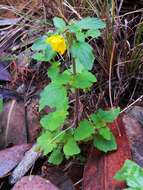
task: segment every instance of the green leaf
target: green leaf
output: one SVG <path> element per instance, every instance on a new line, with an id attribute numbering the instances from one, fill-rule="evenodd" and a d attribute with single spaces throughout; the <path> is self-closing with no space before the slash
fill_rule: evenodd
<path id="1" fill-rule="evenodd" d="M 45 50 L 45 55 L 44 53 L 45 58 L 46 59 L 42 61 L 51 61 L 57 54 L 52 48 L 49 44 Z"/>
<path id="2" fill-rule="evenodd" d="M 83 140 L 88 138 L 94 133 L 94 129 L 93 126 L 91 126 L 90 122 L 86 120 L 84 120 L 80 122 L 79 127 L 76 128 L 74 134 L 74 139 L 77 141 Z"/>
<path id="3" fill-rule="evenodd" d="M 46 49 L 48 45 L 45 43 L 45 37 L 40 37 L 42 38 L 37 39 L 31 47 L 31 48 L 33 51 L 37 51 Z"/>
<path id="4" fill-rule="evenodd" d="M 134 188 L 138 188 L 143 189 L 143 168 L 142 168 L 138 165 L 132 161 L 130 160 L 126 160 L 122 168 L 118 171 L 114 177 L 117 180 L 125 180 L 128 186 L 134 189 Z"/>
<path id="5" fill-rule="evenodd" d="M 56 56 L 56 52 L 52 50 L 52 49 L 48 44 L 45 50 L 42 51 L 44 52 L 37 52 L 31 57 L 34 59 L 38 61 L 49 61 L 55 57 Z"/>
<path id="6" fill-rule="evenodd" d="M 66 25 L 65 21 L 61 18 L 57 17 L 54 17 L 53 22 L 55 27 L 61 31 L 63 31 L 65 29 Z"/>
<path id="7" fill-rule="evenodd" d="M 67 83 L 71 80 L 71 76 L 72 77 L 70 72 L 67 70 L 66 70 L 62 73 L 60 73 L 59 64 L 61 63 L 57 62 L 53 62 L 55 63 L 52 63 L 52 65 L 48 70 L 48 75 L 51 79 L 53 82 L 54 83 L 56 83 L 56 85 L 60 85 L 69 84 Z"/>
<path id="8" fill-rule="evenodd" d="M 50 79 L 53 80 L 54 80 L 58 75 L 60 71 L 59 67 L 60 63 L 58 62 L 52 62 L 52 64 L 48 70 L 47 74 L 48 72 L 48 77 L 52 78 Z"/>
<path id="9" fill-rule="evenodd" d="M 63 71 L 65 72 L 59 74 L 58 76 L 57 74 L 57 77 L 54 78 L 56 79 L 52 80 L 56 82 L 54 83 L 61 85 L 65 85 L 69 83 L 71 79 L 72 75 L 68 70 Z"/>
<path id="10" fill-rule="evenodd" d="M 95 30 L 91 29 L 90 31 L 89 29 L 86 33 L 86 39 L 87 37 L 98 38 L 100 35 L 101 37 L 101 32 L 99 30 Z"/>
<path id="11" fill-rule="evenodd" d="M 111 139 L 112 134 L 109 128 L 107 127 L 103 127 L 105 128 L 100 128 L 99 131 L 99 133 L 104 139 L 109 140 Z"/>
<path id="12" fill-rule="evenodd" d="M 105 121 L 109 123 L 111 123 L 117 118 L 120 113 L 120 109 L 118 106 L 117 108 L 113 108 L 108 111 L 104 111 L 101 109 L 98 110 L 98 113 L 101 118 Z"/>
<path id="13" fill-rule="evenodd" d="M 85 70 L 83 65 L 79 63 L 77 64 L 76 65 L 76 72 L 79 73 L 80 73 Z"/>
<path id="14" fill-rule="evenodd" d="M 57 136 L 56 140 L 54 140 L 58 143 L 62 143 L 63 144 L 67 143 L 67 141 L 71 138 L 73 138 L 73 135 L 71 131 L 73 130 L 71 129 L 67 130 L 69 131 L 63 130 L 61 132 L 61 129 L 55 131 L 55 136 Z M 60 132 L 60 136 L 59 134 Z"/>
<path id="15" fill-rule="evenodd" d="M 40 147 L 44 153 L 44 155 L 46 155 L 51 152 L 53 151 L 53 149 L 57 147 L 57 145 L 53 140 L 54 137 L 51 132 L 45 131 L 47 132 L 42 133 L 42 134 L 37 140 L 37 142 Z"/>
<path id="16" fill-rule="evenodd" d="M 75 23 L 70 23 L 67 27 L 70 33 L 73 33 L 78 34 L 76 33 L 81 32 L 81 30 L 77 25 L 76 27 Z"/>
<path id="17" fill-rule="evenodd" d="M 3 100 L 4 99 L 0 98 L 0 112 L 4 111 L 3 110 Z"/>
<path id="18" fill-rule="evenodd" d="M 91 70 L 94 62 L 94 58 L 95 59 L 93 54 L 93 50 L 92 48 L 88 43 L 84 42 L 77 42 L 73 43 L 73 44 L 71 48 L 71 53 L 73 58 L 74 58 L 77 65 L 80 64 L 82 64 L 86 70 Z"/>
<path id="19" fill-rule="evenodd" d="M 45 59 L 45 57 L 43 53 L 36 53 L 31 57 L 34 59 L 38 61 L 44 61 Z"/>
<path id="20" fill-rule="evenodd" d="M 72 156 L 80 153 L 80 149 L 78 145 L 74 139 L 72 138 L 70 138 L 64 146 L 63 149 L 65 155 L 68 156 Z"/>
<path id="21" fill-rule="evenodd" d="M 67 111 L 61 110 L 57 110 L 57 111 L 50 113 L 47 115 L 43 117 L 42 118 L 40 121 L 40 123 L 44 129 L 52 131 L 54 131 L 58 128 L 62 126 L 60 125 L 63 125 L 64 122 L 68 113 Z"/>
<path id="22" fill-rule="evenodd" d="M 106 125 L 107 125 L 105 121 L 103 120 L 102 119 L 98 113 L 99 112 L 92 114 L 90 117 L 91 121 L 93 122 L 95 130 L 96 129 L 98 129 L 106 127 Z"/>
<path id="23" fill-rule="evenodd" d="M 72 87 L 77 88 L 83 89 L 91 87 L 93 83 L 97 81 L 96 77 L 91 73 L 87 71 L 82 71 L 82 72 L 77 74 L 73 76 L 73 79 L 71 83 Z"/>
<path id="24" fill-rule="evenodd" d="M 93 143 L 96 148 L 106 153 L 106 152 L 114 150 L 118 149 L 117 148 L 117 146 L 115 138 L 112 134 L 111 137 L 111 139 L 110 140 L 106 140 L 106 139 L 99 135 L 98 135 L 94 137 L 94 139 Z"/>
<path id="25" fill-rule="evenodd" d="M 95 128 L 98 129 L 102 129 L 102 128 L 106 127 L 107 123 L 111 123 L 116 119 L 120 112 L 120 108 L 112 108 L 111 110 L 105 111 L 101 109 L 100 109 L 95 113 L 90 116 L 90 120 L 91 119 L 93 123 Z M 101 130 L 101 133 L 105 131 L 104 130 L 106 130 L 105 128 L 103 131 Z"/>
<path id="26" fill-rule="evenodd" d="M 62 163 L 63 159 L 63 154 L 59 149 L 55 149 L 51 154 L 48 160 L 48 162 L 53 164 L 58 165 Z"/>
<path id="27" fill-rule="evenodd" d="M 101 29 L 105 28 L 106 25 L 105 24 L 101 19 L 93 17 L 87 17 L 85 18 L 81 19 L 83 20 L 78 21 L 74 24 L 75 26 L 76 27 L 80 29 L 80 30 L 84 30 L 93 29 L 91 30 L 96 29 Z"/>
<path id="28" fill-rule="evenodd" d="M 77 41 L 81 42 L 85 42 L 86 35 L 82 32 L 80 31 L 79 30 L 76 34 Z"/>
<path id="29" fill-rule="evenodd" d="M 39 108 L 40 112 L 45 106 L 48 106 L 52 108 L 61 109 L 66 110 L 68 107 L 68 101 L 66 88 L 60 85 L 58 85 L 54 83 L 51 83 L 47 86 L 46 86 L 41 94 L 41 97 L 39 103 Z"/>

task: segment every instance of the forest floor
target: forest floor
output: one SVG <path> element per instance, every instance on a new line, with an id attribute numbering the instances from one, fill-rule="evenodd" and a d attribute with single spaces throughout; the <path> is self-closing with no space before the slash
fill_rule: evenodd
<path id="1" fill-rule="evenodd" d="M 107 4 L 106 1 L 82 0 L 77 1 L 73 0 L 60 0 L 54 1 L 46 0 L 0 0 L 0 96 L 3 100 L 3 110 L 0 114 L 0 189 L 5 190 L 48 190 L 52 190 L 56 189 L 67 190 L 81 189 L 86 190 L 108 190 L 123 189 L 126 184 L 113 180 L 113 176 L 121 167 L 126 159 L 132 159 L 143 168 L 143 82 L 143 1 L 131 2 L 127 0 L 121 1 L 115 4 Z M 118 106 L 122 109 L 120 115 L 116 122 L 109 126 L 115 134 L 118 146 L 118 150 L 108 154 L 104 154 L 100 153 L 88 144 L 83 147 L 86 160 L 81 161 L 76 159 L 70 160 L 66 160 L 59 166 L 54 166 L 47 162 L 47 158 L 34 150 L 36 140 L 40 133 L 40 114 L 38 110 L 40 93 L 49 82 L 47 73 L 50 63 L 32 60 L 33 53 L 31 47 L 35 40 L 50 30 L 53 30 L 52 18 L 56 16 L 61 17 L 67 20 L 74 18 L 78 20 L 83 17 L 90 16 L 99 17 L 107 23 L 102 35 L 99 39 L 91 41 L 94 51 L 96 62 L 92 70 L 92 74 L 96 74 L 98 83 L 94 85 L 90 92 L 81 97 L 81 101 L 83 106 L 83 112 L 92 113 L 99 108 L 108 108 L 114 106 Z"/>

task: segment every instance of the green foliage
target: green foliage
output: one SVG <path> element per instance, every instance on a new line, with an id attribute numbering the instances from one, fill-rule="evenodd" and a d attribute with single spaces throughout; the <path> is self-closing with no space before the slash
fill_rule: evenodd
<path id="1" fill-rule="evenodd" d="M 88 29 L 93 30 L 101 29 L 105 28 L 106 25 L 105 24 L 101 19 L 92 17 L 87 17 L 83 19 L 74 23 L 73 25 L 80 30 L 90 30 Z"/>
<path id="2" fill-rule="evenodd" d="M 85 89 L 90 87 L 94 84 L 93 83 L 97 81 L 95 76 L 90 72 L 86 71 L 82 71 L 84 72 L 78 73 L 75 75 L 73 75 L 72 81 L 71 83 L 72 87 L 76 88 Z"/>
<path id="3" fill-rule="evenodd" d="M 55 57 L 56 56 L 56 52 L 52 49 L 50 45 L 47 44 L 45 40 L 46 40 L 46 37 L 44 36 L 41 38 L 37 39 L 33 45 L 32 45 L 31 49 L 36 52 L 35 53 L 32 57 L 34 57 L 32 58 L 38 61 L 49 61 Z"/>
<path id="4" fill-rule="evenodd" d="M 91 126 L 90 122 L 86 120 L 82 121 L 81 121 L 79 125 L 80 126 L 76 128 L 74 134 L 74 138 L 76 141 L 80 141 L 85 139 L 91 137 L 92 134 L 94 134 L 94 130 L 93 126 Z"/>
<path id="5" fill-rule="evenodd" d="M 103 136 L 101 137 L 108 141 L 111 140 L 112 134 L 109 128 L 107 127 L 102 127 L 104 128 L 100 128 L 99 131 L 100 136 Z"/>
<path id="6" fill-rule="evenodd" d="M 3 99 L 0 98 L 0 112 L 4 111 L 3 110 Z"/>
<path id="7" fill-rule="evenodd" d="M 51 78 L 52 82 L 54 82 L 59 85 L 63 85 L 67 84 L 71 81 L 72 77 L 71 73 L 67 70 L 63 71 L 65 72 L 60 73 L 60 67 L 59 69 L 60 63 L 58 62 L 53 62 L 52 65 L 48 70 L 48 72 L 47 72 L 49 77 Z"/>
<path id="8" fill-rule="evenodd" d="M 53 22 L 54 25 L 56 29 L 57 29 L 61 32 L 65 30 L 66 26 L 66 25 L 65 21 L 61 18 L 57 17 L 54 17 Z"/>
<path id="9" fill-rule="evenodd" d="M 118 107 L 107 111 L 105 111 L 101 109 L 100 108 L 96 114 L 92 114 L 91 116 L 91 120 L 95 123 L 96 123 L 96 128 L 100 128 L 105 126 L 105 123 L 111 123 L 116 119 L 120 112 L 120 108 Z"/>
<path id="10" fill-rule="evenodd" d="M 67 92 L 65 88 L 61 85 L 55 83 L 51 83 L 47 86 L 46 86 L 41 94 L 41 97 L 39 103 L 39 109 L 42 110 L 45 106 L 49 106 L 49 107 L 58 109 L 62 109 L 66 110 L 68 107 L 68 103 Z"/>
<path id="11" fill-rule="evenodd" d="M 111 123 L 116 119 L 120 112 L 120 108 L 118 107 L 119 108 L 108 110 L 110 111 L 104 111 L 101 109 L 99 109 L 98 113 L 100 118 L 102 118 L 102 120 L 106 120 L 104 121 Z"/>
<path id="12" fill-rule="evenodd" d="M 63 125 L 68 113 L 67 111 L 62 110 L 58 110 L 55 112 L 50 113 L 42 118 L 40 122 L 41 126 L 45 129 L 51 131 L 55 131 L 55 130 Z"/>
<path id="13" fill-rule="evenodd" d="M 93 143 L 96 148 L 106 153 L 106 152 L 114 150 L 118 149 L 117 148 L 117 146 L 115 138 L 112 134 L 111 132 L 110 140 L 106 140 L 108 139 L 104 138 L 104 135 L 100 136 L 102 135 L 96 135 L 94 138 Z"/>
<path id="14" fill-rule="evenodd" d="M 71 48 L 71 52 L 72 56 L 74 59 L 77 65 L 79 64 L 83 65 L 83 67 L 87 70 L 91 70 L 93 66 L 94 60 L 95 59 L 93 53 L 93 49 L 88 43 L 84 42 L 74 42 Z"/>
<path id="15" fill-rule="evenodd" d="M 42 50 L 47 48 L 48 46 L 45 42 L 45 37 L 40 37 L 42 38 L 37 39 L 34 43 L 31 48 L 33 51 L 37 51 Z"/>
<path id="16" fill-rule="evenodd" d="M 68 24 L 61 18 L 56 17 L 52 20 L 56 29 L 53 33 L 48 33 L 47 36 L 40 38 L 33 44 L 32 49 L 35 53 L 33 58 L 39 61 L 48 61 L 52 64 L 48 69 L 47 74 L 51 81 L 43 90 L 40 96 L 39 107 L 39 111 L 43 111 L 47 105 L 53 111 L 47 115 L 42 116 L 40 123 L 43 130 L 41 136 L 37 139 L 38 145 L 45 155 L 49 155 L 48 162 L 58 165 L 63 161 L 64 157 L 67 158 L 80 154 L 81 151 L 80 146 L 81 142 L 91 141 L 95 147 L 104 152 L 110 151 L 116 149 L 116 142 L 112 133 L 108 127 L 108 123 L 113 122 L 119 114 L 120 110 L 118 107 L 108 111 L 99 110 L 88 118 L 78 122 L 77 126 L 71 127 L 70 124 L 69 106 L 68 97 L 71 91 L 75 93 L 78 88 L 80 91 L 90 90 L 90 87 L 97 81 L 95 76 L 89 71 L 92 69 L 95 59 L 92 46 L 85 40 L 89 37 L 96 38 L 101 35 L 101 29 L 105 28 L 105 23 L 101 20 L 97 18 L 88 17 L 79 21 L 73 21 Z M 71 60 L 71 65 L 65 69 L 61 69 L 62 62 L 55 62 L 56 53 L 65 53 L 65 46 L 70 54 Z M 48 42 L 50 37 L 50 44 L 46 44 Z"/>
<path id="17" fill-rule="evenodd" d="M 53 141 L 54 137 L 54 136 L 51 132 L 47 131 L 45 132 L 43 132 L 39 138 L 37 140 L 38 144 L 43 151 L 44 153 L 44 155 L 46 155 L 53 151 L 53 149 L 57 147 L 57 145 L 55 141 Z"/>
<path id="18" fill-rule="evenodd" d="M 102 35 L 101 34 L 100 30 L 96 30 L 98 29 L 94 30 L 89 30 L 87 31 L 85 36 L 88 37 L 97 38 Z"/>
<path id="19" fill-rule="evenodd" d="M 142 168 L 138 165 L 132 161 L 130 160 L 126 160 L 122 168 L 118 171 L 114 177 L 116 180 L 125 181 L 126 181 L 127 184 L 129 188 L 124 189 L 127 190 L 143 190 L 143 168 Z"/>
<path id="20" fill-rule="evenodd" d="M 72 156 L 80 153 L 80 149 L 78 145 L 74 139 L 75 138 L 69 138 L 67 142 L 64 146 L 63 149 L 65 156 Z"/>
<path id="21" fill-rule="evenodd" d="M 43 52 L 38 52 L 33 55 L 33 58 L 37 60 L 38 61 L 49 61 L 55 56 L 55 52 L 53 51 L 49 54 L 47 48 L 47 49 L 42 51 Z"/>
<path id="22" fill-rule="evenodd" d="M 58 149 L 53 150 L 53 151 L 49 157 L 48 162 L 53 164 L 58 165 L 62 162 L 64 157 L 63 154 L 60 149 L 56 148 Z"/>

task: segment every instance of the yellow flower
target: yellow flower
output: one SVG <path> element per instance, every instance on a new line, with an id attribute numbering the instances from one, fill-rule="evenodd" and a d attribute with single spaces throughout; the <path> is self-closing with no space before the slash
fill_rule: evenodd
<path id="1" fill-rule="evenodd" d="M 67 48 L 65 41 L 65 38 L 64 40 L 63 36 L 56 34 L 58 35 L 53 35 L 49 37 L 46 38 L 46 43 L 51 45 L 52 49 L 57 52 L 61 54 L 62 56 L 64 54 Z"/>

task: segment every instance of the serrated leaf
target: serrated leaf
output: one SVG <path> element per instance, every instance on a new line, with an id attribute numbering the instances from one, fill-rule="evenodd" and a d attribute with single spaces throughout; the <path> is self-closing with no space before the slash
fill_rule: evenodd
<path id="1" fill-rule="evenodd" d="M 71 79 L 72 76 L 71 73 L 69 73 L 66 69 L 64 72 L 59 74 L 59 76 L 58 74 L 56 78 L 55 76 L 54 82 L 55 80 L 56 84 L 63 85 L 65 85 L 69 83 Z"/>
<path id="2" fill-rule="evenodd" d="M 99 131 L 99 133 L 104 139 L 109 140 L 111 139 L 112 134 L 109 128 L 107 127 L 103 127 L 105 128 L 100 128 Z"/>
<path id="3" fill-rule="evenodd" d="M 86 35 L 86 39 L 87 37 L 98 38 L 100 35 L 101 37 L 101 32 L 98 30 L 94 30 L 92 29 L 87 31 L 85 37 Z"/>
<path id="4" fill-rule="evenodd" d="M 101 118 L 105 121 L 109 123 L 111 123 L 117 118 L 120 113 L 120 109 L 118 106 L 117 108 L 113 108 L 108 111 L 104 111 L 101 109 L 98 110 L 98 113 Z"/>
<path id="5" fill-rule="evenodd" d="M 77 141 L 83 140 L 88 138 L 94 133 L 94 129 L 93 126 L 91 126 L 90 122 L 86 120 L 82 121 L 81 121 L 79 125 L 80 126 L 76 128 L 74 134 L 74 139 Z"/>
<path id="6" fill-rule="evenodd" d="M 48 160 L 48 162 L 53 164 L 58 165 L 62 163 L 63 159 L 63 154 L 59 149 L 55 149 L 51 154 Z"/>
<path id="7" fill-rule="evenodd" d="M 71 138 L 73 138 L 73 135 L 70 130 L 66 131 L 62 130 L 61 132 L 61 130 L 57 131 L 56 129 L 55 134 L 55 136 L 57 136 L 56 140 L 55 140 L 58 144 L 59 142 L 64 144 Z M 60 132 L 60 136 L 59 134 Z"/>
<path id="8" fill-rule="evenodd" d="M 106 127 L 106 122 L 102 120 L 102 119 L 98 113 L 99 112 L 92 114 L 90 117 L 90 118 L 92 121 L 94 125 L 94 128 L 97 129 L 103 128 Z"/>
<path id="9" fill-rule="evenodd" d="M 71 83 L 72 87 L 77 88 L 83 89 L 88 88 L 90 88 L 93 84 L 93 83 L 97 81 L 96 77 L 91 73 L 87 71 L 82 71 L 81 73 L 77 73 L 77 74 L 73 76 L 73 79 Z"/>
<path id="10" fill-rule="evenodd" d="M 48 70 L 48 75 L 51 79 L 53 82 L 54 83 L 58 84 L 56 85 L 61 85 L 68 84 L 68 83 L 71 79 L 71 73 L 67 70 L 66 70 L 62 73 L 60 73 L 59 64 L 60 63 L 56 62 L 52 64 L 52 65 Z"/>
<path id="11" fill-rule="evenodd" d="M 48 45 L 47 48 L 46 47 L 44 54 L 45 52 L 44 57 L 45 55 L 45 60 L 43 61 L 50 61 L 55 57 L 57 53 L 52 49 L 50 45 Z"/>
<path id="12" fill-rule="evenodd" d="M 38 53 L 40 52 L 36 53 L 31 57 L 34 59 L 38 61 L 44 61 L 45 59 L 45 57 L 43 53 Z"/>
<path id="13" fill-rule="evenodd" d="M 33 51 L 37 51 L 46 49 L 48 45 L 45 43 L 45 37 L 40 37 L 42 38 L 37 39 L 31 47 L 31 48 Z"/>
<path id="14" fill-rule="evenodd" d="M 3 110 L 3 100 L 4 99 L 0 98 L 0 112 L 4 111 Z"/>
<path id="15" fill-rule="evenodd" d="M 72 138 L 70 138 L 64 146 L 63 149 L 65 155 L 68 156 L 72 156 L 80 153 L 80 149 L 78 145 L 74 139 Z"/>
<path id="16" fill-rule="evenodd" d="M 85 40 L 86 36 L 83 32 L 79 31 L 75 33 L 77 34 L 76 35 L 77 41 L 81 42 L 85 42 Z"/>
<path id="17" fill-rule="evenodd" d="M 101 29 L 105 28 L 106 25 L 105 22 L 104 23 L 101 19 L 93 17 L 87 17 L 85 18 L 81 19 L 83 20 L 78 21 L 74 24 L 76 28 L 79 28 L 80 30 L 84 30 L 93 29 L 91 30 L 96 29 Z"/>
<path id="18" fill-rule="evenodd" d="M 122 168 L 118 171 L 114 177 L 117 180 L 125 180 L 128 186 L 132 188 L 143 188 L 143 168 L 142 168 L 138 165 L 132 161 L 130 160 L 126 160 Z"/>
<path id="19" fill-rule="evenodd" d="M 39 103 L 39 107 L 40 111 L 46 106 L 48 106 L 52 108 L 61 109 L 62 109 L 66 110 L 68 107 L 68 101 L 66 88 L 60 85 L 58 85 L 54 83 L 51 83 L 47 86 L 46 86 L 41 94 L 41 97 Z"/>
<path id="20" fill-rule="evenodd" d="M 51 132 L 46 131 L 46 132 L 43 133 L 37 140 L 37 142 L 40 147 L 44 153 L 44 155 L 46 155 L 51 152 L 52 152 L 53 149 L 57 147 L 57 145 L 53 140 L 54 137 L 53 136 Z"/>
<path id="21" fill-rule="evenodd" d="M 48 73 L 48 77 L 49 77 L 53 80 L 56 78 L 60 71 L 59 67 L 60 63 L 58 62 L 53 62 L 49 69 L 48 68 L 48 72 L 46 73 Z"/>
<path id="22" fill-rule="evenodd" d="M 59 17 L 54 17 L 53 22 L 55 27 L 61 31 L 63 31 L 65 29 L 66 25 L 65 21 L 61 18 Z"/>
<path id="23" fill-rule="evenodd" d="M 116 150 L 117 148 L 117 146 L 115 138 L 112 134 L 111 136 L 111 139 L 110 140 L 106 140 L 106 139 L 99 135 L 98 135 L 94 137 L 93 143 L 95 147 L 101 151 L 105 152 L 105 153 L 109 151 Z"/>
<path id="24" fill-rule="evenodd" d="M 67 26 L 68 30 L 72 33 L 75 33 L 76 34 L 82 30 L 77 26 L 76 27 L 75 23 L 69 23 L 71 24 Z"/>
<path id="25" fill-rule="evenodd" d="M 43 117 L 42 118 L 40 121 L 40 123 L 44 129 L 52 131 L 54 131 L 58 128 L 61 127 L 61 126 L 64 122 L 68 113 L 67 111 L 61 110 L 57 110 L 54 112 L 50 113 L 47 115 Z"/>
<path id="26" fill-rule="evenodd" d="M 31 57 L 34 59 L 38 61 L 49 61 L 55 57 L 56 56 L 56 52 L 52 50 L 50 46 L 48 44 L 46 48 L 46 49 L 41 52 L 37 52 Z"/>
<path id="27" fill-rule="evenodd" d="M 74 58 L 77 65 L 79 64 L 83 65 L 86 70 L 91 70 L 94 62 L 94 58 L 95 59 L 93 54 L 93 50 L 92 48 L 88 43 L 84 42 L 77 42 L 73 43 L 73 44 L 71 48 L 71 53 L 73 58 Z"/>
<path id="28" fill-rule="evenodd" d="M 100 109 L 95 113 L 90 116 L 91 119 L 95 125 L 95 128 L 101 128 L 107 125 L 105 124 L 107 123 L 111 123 L 116 119 L 120 112 L 120 108 L 112 108 L 111 110 L 105 111 L 101 109 Z"/>

